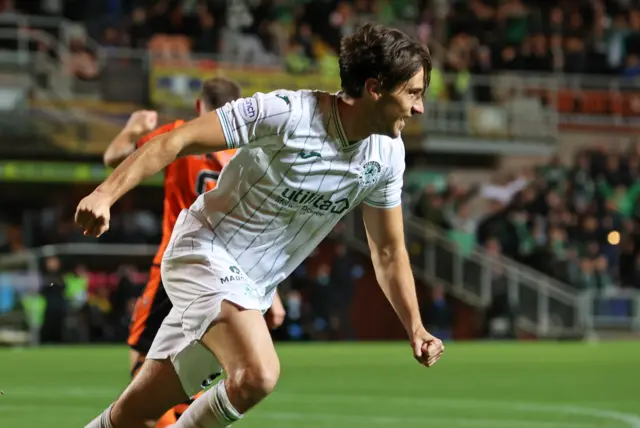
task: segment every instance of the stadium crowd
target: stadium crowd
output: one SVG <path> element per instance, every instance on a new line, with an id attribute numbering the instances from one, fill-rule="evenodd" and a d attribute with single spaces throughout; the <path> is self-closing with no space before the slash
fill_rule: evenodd
<path id="1" fill-rule="evenodd" d="M 627 152 L 612 152 L 600 147 L 580 152 L 572 164 L 564 164 L 558 157 L 528 173 L 517 176 L 501 176 L 470 191 L 449 185 L 440 191 L 431 185 L 425 187 L 414 205 L 414 213 L 431 223 L 444 228 L 463 253 L 468 253 L 478 244 L 491 252 L 503 254 L 579 289 L 606 293 L 621 287 L 639 287 L 640 280 L 640 146 L 635 146 Z M 486 200 L 487 212 L 470 211 L 469 204 L 474 197 Z"/>
<path id="2" fill-rule="evenodd" d="M 640 6 L 636 1 L 498 0 L 372 0 L 312 1 L 290 0 L 221 1 L 215 0 L 114 0 L 106 2 L 86 2 L 67 0 L 59 2 L 21 2 L 5 1 L 5 13 L 13 7 L 28 13 L 62 16 L 79 23 L 70 40 L 71 56 L 67 64 L 70 71 L 85 80 L 98 77 L 95 47 L 87 42 L 86 35 L 98 42 L 107 57 L 112 48 L 150 49 L 161 57 L 176 58 L 194 53 L 213 55 L 236 62 L 266 65 L 284 64 L 288 71 L 296 74 L 314 72 L 335 75 L 339 39 L 370 19 L 395 25 L 417 37 L 433 51 L 436 66 L 430 93 L 431 98 L 460 98 L 467 92 L 471 75 L 486 75 L 497 72 L 554 72 L 637 76 L 640 71 Z M 442 71 L 456 76 L 453 81 L 442 82 Z M 476 96 L 489 101 L 490 97 L 486 91 Z"/>

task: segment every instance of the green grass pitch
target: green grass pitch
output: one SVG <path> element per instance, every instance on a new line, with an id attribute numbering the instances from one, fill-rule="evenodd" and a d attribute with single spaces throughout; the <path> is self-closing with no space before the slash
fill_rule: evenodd
<path id="1" fill-rule="evenodd" d="M 447 345 L 446 357 L 432 369 L 424 369 L 414 362 L 408 344 L 318 344 L 277 346 L 282 362 L 282 376 L 276 392 L 236 426 L 242 428 L 290 428 L 389 427 L 416 428 L 432 427 L 509 428 L 640 428 L 640 342 L 566 343 L 454 343 Z M 128 355 L 125 347 L 43 348 L 32 349 L 4 349 L 0 351 L 0 420 L 1 428 L 62 428 L 81 427 L 105 408 L 126 384 Z"/>

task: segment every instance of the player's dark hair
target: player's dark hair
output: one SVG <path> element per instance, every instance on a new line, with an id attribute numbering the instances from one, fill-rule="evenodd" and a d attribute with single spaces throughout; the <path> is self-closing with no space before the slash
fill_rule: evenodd
<path id="1" fill-rule="evenodd" d="M 424 78 L 425 90 L 429 83 L 432 66 L 431 57 L 428 49 L 399 30 L 376 24 L 366 24 L 351 35 L 342 39 L 339 58 L 341 85 L 344 92 L 351 97 L 360 99 L 367 79 L 372 78 L 379 80 L 383 90 L 393 90 L 399 85 L 407 81 L 422 69 L 424 69 Z"/>
<path id="2" fill-rule="evenodd" d="M 231 101 L 235 100 L 241 96 L 241 88 L 237 83 L 229 79 L 218 77 L 205 80 L 202 85 L 200 97 L 203 102 L 205 103 L 207 110 L 211 110 L 216 109 Z"/>

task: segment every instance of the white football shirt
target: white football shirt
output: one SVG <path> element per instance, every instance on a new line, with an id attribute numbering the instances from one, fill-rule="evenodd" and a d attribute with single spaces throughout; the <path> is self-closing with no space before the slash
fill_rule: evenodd
<path id="1" fill-rule="evenodd" d="M 294 91 L 279 90 L 268 94 L 260 93 L 228 103 L 217 110 L 229 148 L 240 148 L 221 173 L 216 188 L 200 196 L 191 208 L 192 212 L 208 222 L 214 233 L 212 247 L 221 246 L 227 251 L 255 284 L 264 289 L 271 289 L 284 280 L 314 249 L 325 238 L 340 219 L 361 202 L 380 208 L 390 208 L 400 205 L 405 161 L 403 140 L 376 135 L 352 144 L 347 141 L 337 113 L 337 96 L 310 90 Z"/>

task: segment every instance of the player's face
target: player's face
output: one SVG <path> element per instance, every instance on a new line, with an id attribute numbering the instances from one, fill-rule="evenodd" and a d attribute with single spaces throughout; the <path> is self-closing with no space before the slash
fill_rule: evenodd
<path id="1" fill-rule="evenodd" d="M 405 121 L 414 115 L 424 113 L 423 95 L 424 93 L 424 70 L 421 70 L 405 83 L 399 85 L 396 89 L 390 92 L 384 93 L 378 101 L 378 121 L 380 129 L 378 133 L 389 136 L 393 138 L 397 138 L 405 125 Z"/>

